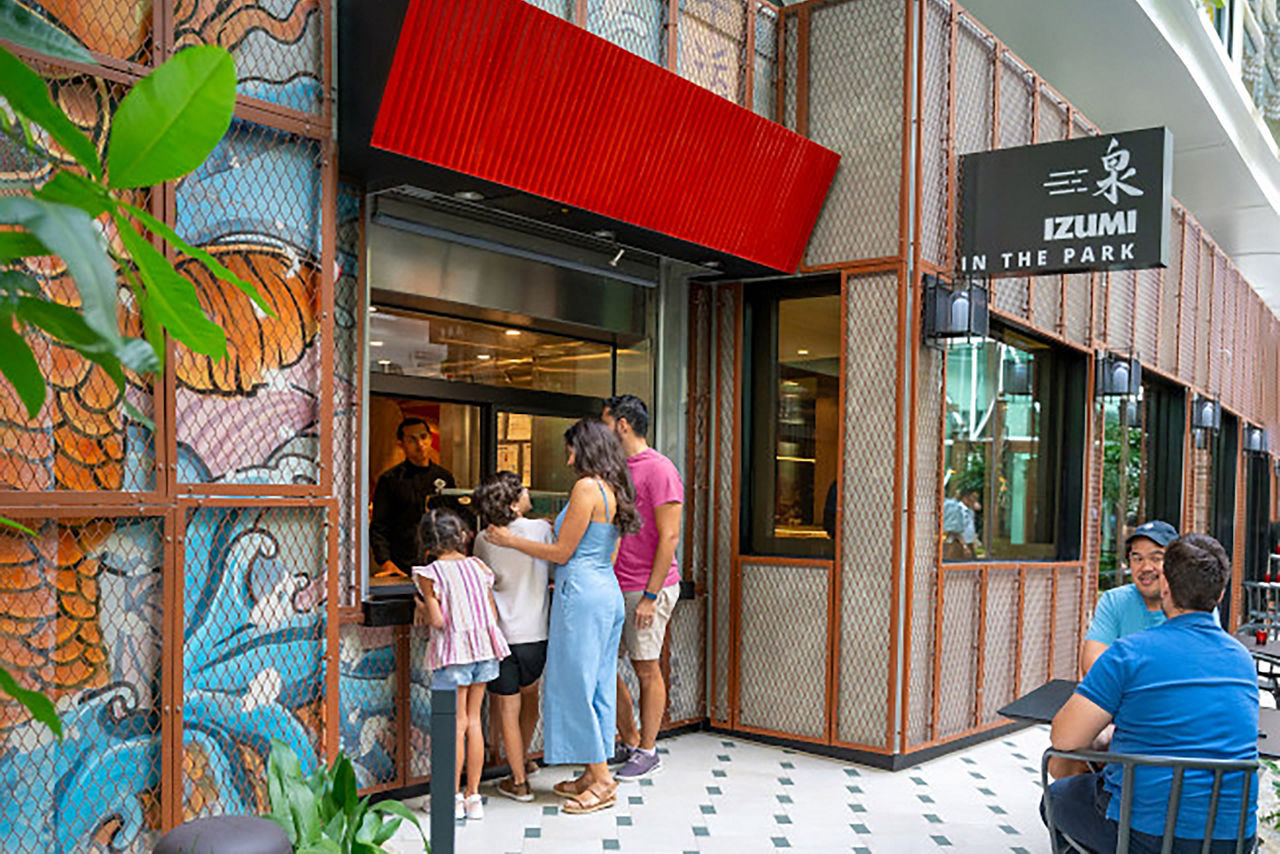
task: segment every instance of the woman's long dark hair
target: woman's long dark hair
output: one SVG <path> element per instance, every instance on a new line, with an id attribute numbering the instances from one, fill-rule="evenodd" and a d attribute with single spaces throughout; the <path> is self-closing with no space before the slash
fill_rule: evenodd
<path id="1" fill-rule="evenodd" d="M 620 441 L 616 434 L 596 418 L 584 418 L 571 425 L 564 434 L 566 446 L 574 451 L 574 470 L 581 477 L 598 477 L 611 487 L 615 495 L 616 507 L 613 523 L 621 534 L 633 534 L 641 529 L 643 523 L 635 509 L 635 491 Z"/>

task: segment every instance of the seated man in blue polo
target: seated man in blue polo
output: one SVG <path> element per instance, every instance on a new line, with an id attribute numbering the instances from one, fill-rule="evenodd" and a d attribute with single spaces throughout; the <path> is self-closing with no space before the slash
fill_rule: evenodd
<path id="1" fill-rule="evenodd" d="M 1161 570 L 1166 548 L 1179 534 L 1170 523 L 1154 520 L 1140 525 L 1126 540 L 1126 562 L 1133 582 L 1106 591 L 1099 599 L 1092 622 L 1086 635 L 1081 656 L 1081 671 L 1086 674 L 1101 654 L 1119 638 L 1162 624 L 1166 620 L 1161 607 L 1160 585 Z"/>
<path id="2" fill-rule="evenodd" d="M 1111 751 L 1118 753 L 1229 760 L 1257 760 L 1258 694 L 1254 665 L 1248 652 L 1220 626 L 1213 613 L 1232 574 L 1223 547 L 1211 537 L 1192 533 L 1167 544 L 1160 587 L 1166 623 L 1116 640 L 1100 657 L 1052 722 L 1051 743 L 1056 750 L 1085 750 L 1103 728 L 1115 722 Z M 1123 772 L 1113 763 L 1100 772 L 1067 777 L 1052 783 L 1045 795 L 1059 830 L 1090 850 L 1109 853 L 1116 850 Z M 1135 771 L 1129 850 L 1138 854 L 1160 851 L 1172 774 L 1169 768 L 1138 767 Z M 1186 771 L 1176 824 L 1174 852 L 1201 850 L 1212 792 L 1211 771 Z M 1244 774 L 1224 777 L 1210 851 L 1234 852 Z M 1257 778 L 1250 774 L 1246 834 L 1255 835 Z"/>

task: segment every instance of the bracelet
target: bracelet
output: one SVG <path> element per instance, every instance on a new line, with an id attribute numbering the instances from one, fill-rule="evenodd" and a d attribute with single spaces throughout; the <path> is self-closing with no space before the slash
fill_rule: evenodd
<path id="1" fill-rule="evenodd" d="M 654 601 L 658 598 L 658 594 L 651 592 L 647 589 L 642 592 L 642 597 L 647 600 Z"/>

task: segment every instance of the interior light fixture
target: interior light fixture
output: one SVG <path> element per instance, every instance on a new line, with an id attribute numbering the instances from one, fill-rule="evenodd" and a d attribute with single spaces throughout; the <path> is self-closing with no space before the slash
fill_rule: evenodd
<path id="1" fill-rule="evenodd" d="M 609 265 L 613 267 L 617 267 L 625 252 L 625 248 L 619 248 L 613 258 L 609 261 Z"/>
<path id="2" fill-rule="evenodd" d="M 804 356 L 809 355 L 810 350 L 804 349 L 797 349 L 797 355 Z"/>
<path id="3" fill-rule="evenodd" d="M 453 197 L 460 200 L 474 202 L 482 201 L 485 197 L 482 193 L 475 191 L 468 190 L 466 191 L 458 191 L 453 193 Z"/>
<path id="4" fill-rule="evenodd" d="M 371 340 L 369 343 L 371 347 L 380 347 L 384 346 L 384 342 L 380 340 Z"/>
<path id="5" fill-rule="evenodd" d="M 370 313 L 376 313 L 380 310 L 375 306 L 370 305 L 368 309 Z"/>
<path id="6" fill-rule="evenodd" d="M 603 240 L 607 240 L 611 241 L 616 239 L 616 235 L 614 231 L 606 229 L 601 229 L 592 232 L 593 236 Z"/>
<path id="7" fill-rule="evenodd" d="M 521 330 L 511 329 L 506 329 L 504 335 L 511 337 L 515 337 L 521 334 Z"/>
<path id="8" fill-rule="evenodd" d="M 391 364 L 391 360 L 387 359 L 382 359 L 378 360 L 378 365 L 387 365 Z"/>
<path id="9" fill-rule="evenodd" d="M 480 360 L 489 360 L 493 357 L 489 354 L 478 354 L 477 358 Z"/>

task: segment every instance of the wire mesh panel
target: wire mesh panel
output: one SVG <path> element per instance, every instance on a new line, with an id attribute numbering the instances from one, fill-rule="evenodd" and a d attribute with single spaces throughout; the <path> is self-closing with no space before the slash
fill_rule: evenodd
<path id="1" fill-rule="evenodd" d="M 1039 103 L 1037 133 L 1037 141 L 1042 143 L 1067 139 L 1070 131 L 1070 126 L 1066 104 L 1062 102 L 1046 87 L 1042 85 L 1039 90 Z"/>
<path id="2" fill-rule="evenodd" d="M 429 633 L 425 626 L 412 626 L 409 634 L 408 669 L 409 677 L 408 728 L 409 736 L 407 746 L 407 772 L 409 780 L 422 779 L 430 777 L 430 726 L 432 673 L 428 666 Z M 486 725 L 482 731 L 489 731 Z"/>
<path id="3" fill-rule="evenodd" d="M 666 25 L 667 5 L 665 0 L 588 0 L 585 27 L 588 31 L 628 51 L 657 64 L 665 63 L 666 47 Z M 685 36 L 682 30 L 681 39 Z"/>
<path id="4" fill-rule="evenodd" d="M 683 77 L 736 103 L 743 103 L 746 61 L 747 2 L 743 0 L 681 0 L 677 45 L 678 51 L 677 72 Z"/>
<path id="5" fill-rule="evenodd" d="M 1161 369 L 1172 375 L 1176 372 L 1179 335 L 1179 322 L 1180 288 L 1183 270 L 1182 245 L 1182 222 L 1183 212 L 1175 206 L 1171 211 L 1169 228 L 1170 232 L 1169 265 L 1163 272 L 1160 284 L 1160 305 L 1157 323 L 1158 335 L 1158 351 L 1155 362 Z"/>
<path id="6" fill-rule="evenodd" d="M 798 130 L 797 119 L 797 109 L 799 94 L 799 80 L 798 73 L 799 53 L 798 24 L 800 15 L 794 13 L 784 16 L 783 29 L 783 58 L 782 62 L 783 86 L 783 101 L 781 115 L 782 124 L 793 131 Z"/>
<path id="7" fill-rule="evenodd" d="M 978 670 L 980 585 L 978 570 L 948 570 L 943 581 L 943 601 L 939 648 L 939 687 L 937 737 L 945 739 L 972 729 L 975 725 L 975 701 L 980 675 Z"/>
<path id="8" fill-rule="evenodd" d="M 38 0 L 18 0 L 18 5 L 23 6 L 40 15 L 88 49 L 114 59 L 128 61 L 142 66 L 151 65 L 153 47 L 154 3 L 150 0 Z"/>
<path id="9" fill-rule="evenodd" d="M 1054 616 L 1052 606 L 1052 571 L 1046 568 L 1028 567 L 1025 571 L 1025 579 L 1022 599 L 1023 631 L 1020 685 L 1025 692 L 1049 680 L 1049 652 L 1050 638 L 1055 629 Z"/>
<path id="10" fill-rule="evenodd" d="M 668 678 L 669 716 L 671 721 L 686 721 L 705 717 L 705 661 L 706 597 L 699 597 L 693 600 L 680 601 L 674 611 L 669 624 L 669 667 Z M 638 698 L 639 694 L 633 691 L 633 697 Z"/>
<path id="11" fill-rule="evenodd" d="M 918 353 L 917 394 L 915 417 L 917 426 L 914 516 L 915 534 L 912 574 L 911 609 L 909 614 L 910 648 L 908 680 L 907 745 L 924 743 L 927 739 L 932 708 L 933 654 L 936 637 L 934 623 L 937 589 L 938 533 L 940 526 L 938 476 L 940 461 L 944 358 L 940 351 L 922 348 Z"/>
<path id="12" fill-rule="evenodd" d="M 987 572 L 986 608 L 984 630 L 982 694 L 982 725 L 1000 720 L 998 710 L 1019 695 L 1016 670 L 1018 649 L 1017 622 L 1019 603 L 1018 572 L 1003 570 Z"/>
<path id="13" fill-rule="evenodd" d="M 571 20 L 574 10 L 574 0 L 525 0 L 530 4 L 562 19 L 567 20 Z"/>
<path id="14" fill-rule="evenodd" d="M 131 403 L 148 420 L 156 415 L 151 384 L 128 372 L 123 392 L 101 367 L 41 332 L 29 331 L 25 337 L 48 385 L 45 406 L 32 418 L 7 381 L 0 381 L 0 491 L 153 491 L 156 487 L 154 426 L 126 411 L 123 402 Z M 105 148 L 114 111 L 126 87 L 87 75 L 68 74 L 44 63 L 30 63 L 47 81 L 49 95 L 100 150 Z M 9 195 L 25 187 L 43 185 L 55 173 L 49 162 L 32 156 L 8 138 L 0 138 L 0 188 L 0 195 Z M 80 294 L 61 260 L 53 257 L 19 259 L 11 267 L 37 280 L 45 298 L 62 305 L 79 307 Z M 118 320 L 125 334 L 141 336 L 141 323 L 126 283 L 120 280 Z M 52 162 L 81 172 L 74 162 L 45 132 L 32 131 L 32 144 Z M 144 207 L 150 204 L 149 190 L 123 191 L 124 199 Z M 120 247 L 115 226 L 105 216 L 99 221 L 114 250 Z M 63 3 L 49 3 L 49 10 L 69 11 Z M 105 4 L 93 14 L 104 14 L 109 4 Z"/>
<path id="15" fill-rule="evenodd" d="M 308 113 L 318 113 L 322 107 L 323 88 L 324 10 L 329 7 L 318 0 L 241 0 L 237 2 L 212 3 L 207 0 L 173 0 L 174 39 L 177 49 L 198 44 L 216 44 L 229 50 L 234 57 L 238 76 L 237 93 L 282 107 Z"/>
<path id="16" fill-rule="evenodd" d="M 340 634 L 339 661 L 339 725 L 341 750 L 351 759 L 360 786 L 364 787 L 394 782 L 397 776 L 398 726 L 396 704 L 396 652 L 395 631 L 393 627 L 368 628 L 360 625 L 343 625 Z"/>
<path id="17" fill-rule="evenodd" d="M 948 203 L 951 192 L 949 184 L 949 149 L 950 75 L 949 56 L 951 47 L 950 4 L 939 0 L 930 0 L 925 7 L 925 23 L 923 35 L 924 65 L 920 82 L 922 111 L 920 180 L 921 208 L 920 238 L 922 259 L 946 268 L 951 266 L 948 251 Z"/>
<path id="18" fill-rule="evenodd" d="M 1051 677 L 1056 678 L 1074 679 L 1078 671 L 1078 656 L 1082 640 L 1081 631 L 1081 605 L 1083 593 L 1084 573 L 1079 567 L 1065 567 L 1058 570 L 1057 604 L 1053 614 L 1055 644 Z"/>
<path id="19" fill-rule="evenodd" d="M 689 433 L 690 458 L 687 491 L 685 550 L 688 557 L 689 579 L 698 584 L 706 584 L 712 532 L 709 523 L 712 488 L 713 406 L 713 343 L 715 338 L 712 323 L 713 290 L 705 285 L 690 284 L 690 325 L 689 356 L 691 364 L 689 409 L 691 422 Z"/>
<path id="20" fill-rule="evenodd" d="M 338 503 L 338 539 L 339 605 L 356 606 L 359 600 L 363 513 L 360 490 L 360 380 L 362 368 L 362 333 L 359 310 L 364 298 L 359 279 L 360 240 L 359 235 L 360 198 L 358 188 L 343 183 L 337 196 L 336 239 L 337 275 L 334 282 L 333 433 L 333 491 Z"/>
<path id="21" fill-rule="evenodd" d="M 827 622 L 823 617 L 827 610 L 829 570 L 826 566 L 781 566 L 744 562 L 741 567 L 741 586 L 739 710 L 738 724 L 788 734 L 817 738 L 825 735 L 826 713 Z"/>
<path id="22" fill-rule="evenodd" d="M 1135 293 L 1134 310 L 1135 326 L 1133 346 L 1134 350 L 1144 361 L 1155 362 L 1157 355 L 1157 339 L 1161 305 L 1161 273 L 1157 268 L 1135 271 Z"/>
<path id="23" fill-rule="evenodd" d="M 1179 303 L 1180 314 L 1179 339 L 1179 377 L 1191 385 L 1195 383 L 1197 314 L 1199 307 L 1199 286 L 1200 256 L 1203 242 L 1198 224 L 1188 214 L 1186 221 L 1183 243 L 1183 268 L 1181 297 Z"/>
<path id="24" fill-rule="evenodd" d="M 178 268 L 195 283 L 202 307 L 227 333 L 228 356 L 219 362 L 179 347 L 175 364 L 179 483 L 320 484 L 318 426 L 322 385 L 320 367 L 320 173 L 319 144 L 238 120 L 206 163 L 177 186 L 177 229 L 186 239 L 208 250 L 227 266 L 254 284 L 277 317 L 267 316 L 234 286 L 215 278 L 203 267 L 184 263 Z"/>
<path id="25" fill-rule="evenodd" d="M 993 137 L 992 128 L 994 101 L 994 40 L 966 15 L 960 15 L 956 36 L 955 109 L 955 147 L 958 155 L 989 150 Z"/>
<path id="26" fill-rule="evenodd" d="M 1113 270 L 1108 273 L 1106 332 L 1106 340 L 1109 347 L 1118 352 L 1130 352 L 1134 345 L 1133 336 L 1136 283 L 1133 271 L 1123 270 Z"/>
<path id="27" fill-rule="evenodd" d="M 1000 124 L 999 147 L 1010 147 L 1026 145 L 1032 143 L 1034 103 L 1037 96 L 1035 79 L 1029 69 L 1024 66 L 1011 54 L 1006 52 L 1001 56 L 1000 79 Z"/>
<path id="28" fill-rule="evenodd" d="M 1209 350 L 1208 356 L 1209 368 L 1207 387 L 1213 394 L 1226 397 L 1229 402 L 1230 390 L 1229 386 L 1230 370 L 1229 351 L 1227 347 L 1227 327 L 1235 325 L 1234 302 L 1227 271 L 1226 256 L 1216 251 L 1213 258 L 1212 277 L 1212 305 L 1208 330 Z"/>
<path id="29" fill-rule="evenodd" d="M 1197 303 L 1195 335 L 1195 384 L 1203 389 L 1210 387 L 1210 366 L 1213 338 L 1214 304 L 1216 300 L 1216 283 L 1214 279 L 1214 272 L 1216 249 L 1202 236 L 1200 255 L 1200 268 L 1197 292 Z"/>
<path id="30" fill-rule="evenodd" d="M 837 738 L 844 742 L 875 746 L 883 745 L 888 717 L 890 625 L 893 567 L 892 532 L 895 526 L 894 470 L 896 455 L 894 431 L 887 426 L 895 423 L 897 298 L 900 281 L 894 273 L 847 278 L 846 293 L 844 389 L 845 411 L 841 508 L 838 695 Z"/>
<path id="31" fill-rule="evenodd" d="M 768 6 L 761 6 L 756 9 L 754 25 L 755 33 L 753 64 L 753 78 L 750 108 L 756 113 L 771 120 L 778 120 L 777 107 L 779 12 Z"/>
<path id="32" fill-rule="evenodd" d="M 895 0 L 856 0 L 812 7 L 809 50 L 809 138 L 841 155 L 839 167 L 808 246 L 805 263 L 814 266 L 894 255 L 898 246 L 902 151 L 904 6 Z"/>
<path id="33" fill-rule="evenodd" d="M 150 852 L 160 827 L 161 777 L 161 685 L 162 577 L 165 533 L 163 519 L 142 516 L 48 520 L 20 518 L 36 534 L 0 533 L 0 663 L 23 688 L 43 691 L 55 701 L 65 736 L 61 742 L 6 695 L 0 694 L 0 817 L 0 850 L 17 854 L 72 851 Z"/>
<path id="34" fill-rule="evenodd" d="M 990 285 L 992 292 L 992 303 L 996 309 L 1012 317 L 1026 320 L 1030 318 L 1030 281 L 1028 277 L 1003 277 L 991 279 Z"/>
<path id="35" fill-rule="evenodd" d="M 1037 276 L 1031 278 L 1029 294 L 1032 302 L 1031 321 L 1036 327 L 1049 332 L 1057 332 L 1061 321 L 1062 299 L 1062 276 Z"/>
<path id="36" fill-rule="evenodd" d="M 1093 276 L 1088 273 L 1076 273 L 1065 275 L 1065 291 L 1062 309 L 1063 313 L 1063 330 L 1067 339 L 1077 344 L 1088 345 L 1091 339 L 1090 316 L 1091 297 Z"/>
<path id="37" fill-rule="evenodd" d="M 736 291 L 721 287 L 716 293 L 716 383 L 717 454 L 715 496 L 734 495 L 734 464 L 733 451 L 737 426 L 735 393 L 736 383 L 736 341 L 738 332 L 739 308 Z M 728 689 L 732 655 L 730 582 L 734 552 L 732 516 L 734 501 L 715 500 L 713 504 L 716 513 L 715 526 L 716 555 L 711 577 L 715 600 L 714 645 L 715 649 L 713 715 L 716 720 L 728 722 L 730 712 L 730 701 Z"/>
<path id="38" fill-rule="evenodd" d="M 269 738 L 281 739 L 296 752 L 308 774 L 320 755 L 324 671 L 325 591 L 326 535 L 326 511 L 321 507 L 198 507 L 187 512 L 183 548 L 183 811 L 186 819 L 211 815 L 261 813 L 268 807 L 265 770 Z"/>

